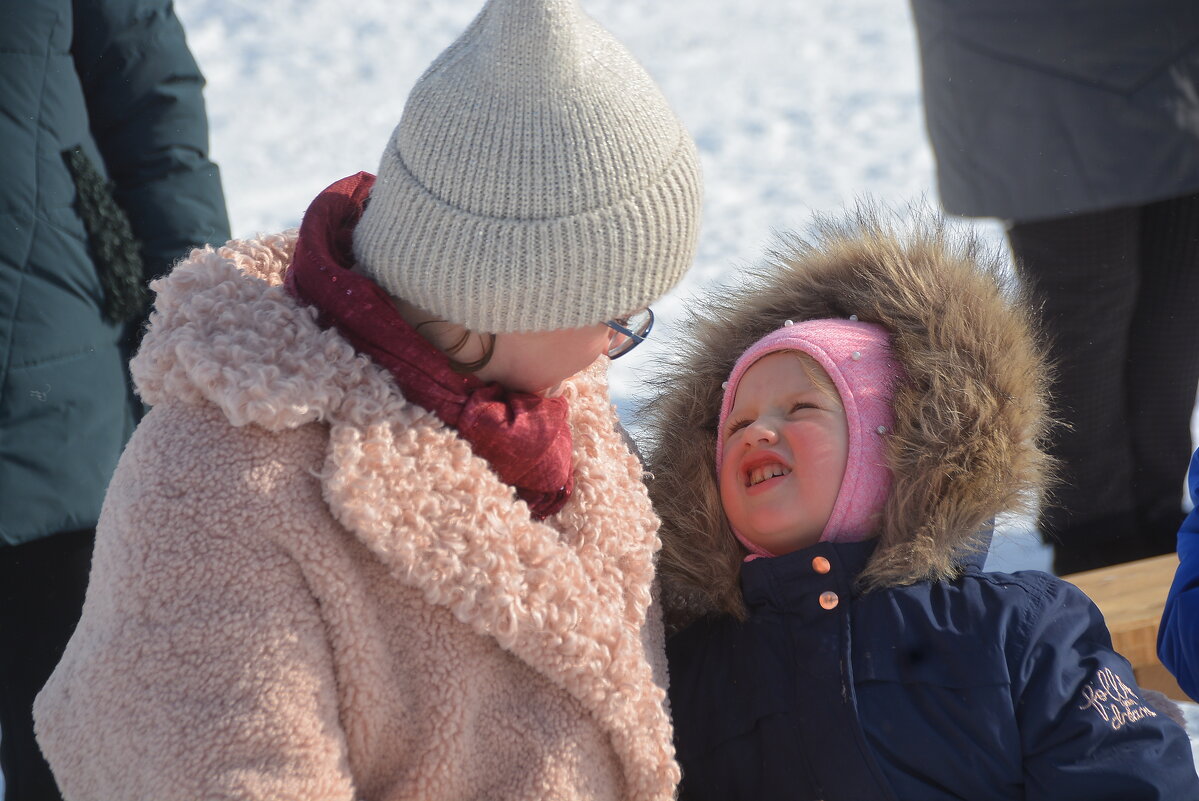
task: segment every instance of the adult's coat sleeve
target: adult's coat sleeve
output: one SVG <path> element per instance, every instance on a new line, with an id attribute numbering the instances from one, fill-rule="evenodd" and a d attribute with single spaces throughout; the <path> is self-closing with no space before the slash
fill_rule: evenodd
<path id="1" fill-rule="evenodd" d="M 86 99 L 91 130 L 114 188 L 114 197 L 128 216 L 141 245 L 146 280 L 161 276 L 193 247 L 204 243 L 221 244 L 230 237 L 218 167 L 208 159 L 208 125 L 202 90 L 205 81 L 186 43 L 183 29 L 169 0 L 74 0 L 75 34 L 72 51 Z"/>

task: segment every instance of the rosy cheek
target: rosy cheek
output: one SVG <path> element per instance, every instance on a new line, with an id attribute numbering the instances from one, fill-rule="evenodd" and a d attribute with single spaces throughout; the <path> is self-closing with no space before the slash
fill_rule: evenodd
<path id="1" fill-rule="evenodd" d="M 804 452 L 809 459 L 818 459 L 822 461 L 826 461 L 835 458 L 837 451 L 836 445 L 829 438 L 821 436 L 812 436 L 804 439 L 802 446 Z"/>
<path id="2" fill-rule="evenodd" d="M 727 505 L 728 501 L 736 498 L 736 491 L 742 487 L 742 483 L 736 467 L 730 461 L 726 461 L 722 466 L 718 479 L 718 487 L 721 499 L 722 505 Z"/>
<path id="3" fill-rule="evenodd" d="M 732 471 L 729 461 L 725 461 L 722 466 L 718 476 L 718 482 L 722 495 L 725 491 L 729 484 Z M 725 449 L 725 453 L 728 454 L 728 447 L 726 444 Z"/>

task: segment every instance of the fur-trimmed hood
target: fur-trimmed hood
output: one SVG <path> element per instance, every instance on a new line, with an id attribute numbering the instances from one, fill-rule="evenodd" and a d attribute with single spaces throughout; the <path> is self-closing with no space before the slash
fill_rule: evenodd
<path id="1" fill-rule="evenodd" d="M 858 582 L 864 590 L 953 576 L 963 555 L 984 546 L 978 537 L 998 514 L 1029 510 L 1038 500 L 1052 466 L 1041 446 L 1047 430 L 1047 372 L 1028 306 L 997 253 L 988 253 L 973 234 L 950 231 L 941 219 L 922 218 L 913 224 L 896 222 L 869 208 L 860 208 L 844 221 L 819 221 L 810 240 L 787 234 L 763 267 L 750 274 L 743 288 L 713 292 L 694 305 L 676 355 L 661 370 L 643 411 L 649 442 L 647 449 L 651 496 L 662 521 L 663 548 L 659 572 L 669 622 L 679 625 L 704 613 L 743 614 L 737 576 L 745 552 L 732 536 L 720 506 L 714 458 L 722 386 L 740 353 L 786 320 L 857 317 L 862 321 L 880 323 L 893 332 L 892 349 L 905 374 L 894 397 L 895 426 L 888 435 L 887 456 L 894 480 L 876 550 Z"/>

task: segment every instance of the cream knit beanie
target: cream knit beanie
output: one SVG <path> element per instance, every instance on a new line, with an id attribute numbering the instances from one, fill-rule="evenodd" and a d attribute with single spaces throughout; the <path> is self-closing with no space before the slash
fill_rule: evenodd
<path id="1" fill-rule="evenodd" d="M 591 325 L 647 306 L 678 282 L 693 258 L 700 212 L 701 178 L 694 144 L 652 80 L 630 53 L 581 9 L 578 0 L 490 0 L 465 32 L 434 62 L 416 84 L 383 156 L 367 210 L 354 233 L 354 254 L 362 270 L 391 294 L 477 332 L 545 331 Z"/>

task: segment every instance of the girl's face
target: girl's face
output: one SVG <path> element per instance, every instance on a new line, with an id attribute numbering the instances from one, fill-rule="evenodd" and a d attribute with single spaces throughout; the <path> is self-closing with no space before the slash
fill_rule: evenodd
<path id="1" fill-rule="evenodd" d="M 606 353 L 616 333 L 604 323 L 580 328 L 540 332 L 506 333 L 496 335 L 492 356 L 486 365 L 473 373 L 483 381 L 494 381 L 511 390 L 537 394 L 551 394 L 561 382 L 590 366 L 601 354 Z M 484 336 L 468 333 L 464 342 L 460 342 L 466 331 L 462 326 L 444 321 L 412 304 L 400 299 L 392 299 L 401 316 L 437 348 L 450 355 L 458 362 L 469 363 L 477 360 L 485 354 Z M 461 348 L 450 350 L 453 343 L 461 344 Z"/>
<path id="2" fill-rule="evenodd" d="M 752 365 L 742 376 L 723 432 L 725 454 L 718 479 L 723 509 L 731 525 L 747 540 L 779 556 L 818 542 L 835 505 L 847 462 L 848 428 L 844 410 L 834 390 L 814 384 L 807 370 L 820 371 L 830 388 L 833 384 L 813 361 L 805 368 L 796 352 L 786 351 L 767 355 Z"/>
<path id="3" fill-rule="evenodd" d="M 615 333 L 603 323 L 582 328 L 540 332 L 508 333 L 497 335 L 493 355 L 489 363 L 475 374 L 484 381 L 496 381 L 510 390 L 540 394 L 552 394 L 560 383 L 588 367 L 607 350 Z"/>

